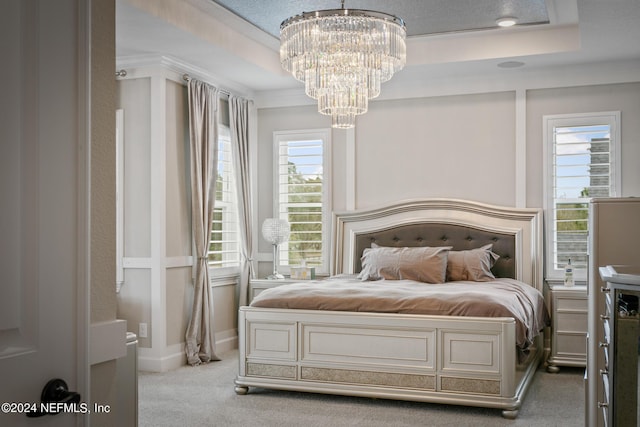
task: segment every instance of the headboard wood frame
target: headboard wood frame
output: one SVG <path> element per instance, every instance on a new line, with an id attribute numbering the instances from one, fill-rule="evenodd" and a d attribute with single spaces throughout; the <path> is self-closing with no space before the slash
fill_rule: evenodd
<path id="1" fill-rule="evenodd" d="M 456 199 L 426 199 L 405 201 L 379 208 L 338 213 L 333 214 L 333 240 L 331 266 L 331 274 L 347 273 L 352 274 L 359 272 L 362 252 L 373 241 L 384 246 L 453 246 L 454 250 L 471 249 L 495 242 L 494 249 L 501 257 L 493 272 L 502 277 L 512 277 L 529 284 L 542 291 L 542 213 L 540 209 L 503 207 Z"/>

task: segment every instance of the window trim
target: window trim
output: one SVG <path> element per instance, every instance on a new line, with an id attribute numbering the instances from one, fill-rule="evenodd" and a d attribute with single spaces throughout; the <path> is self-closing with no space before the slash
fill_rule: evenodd
<path id="1" fill-rule="evenodd" d="M 552 235 L 554 227 L 553 220 L 555 216 L 552 212 L 554 208 L 554 194 L 553 190 L 554 182 L 553 172 L 554 158 L 554 151 L 553 147 L 554 141 L 553 135 L 555 127 L 570 126 L 585 126 L 606 123 L 611 126 L 609 151 L 610 155 L 610 197 L 616 197 L 621 189 L 621 111 L 606 111 L 604 112 L 561 114 L 543 116 L 543 206 L 545 214 L 545 278 L 552 280 L 562 280 L 564 276 L 564 270 L 554 268 L 553 255 L 555 250 Z M 574 269 L 574 277 L 578 280 L 587 280 L 587 269 Z M 586 203 L 590 202 L 591 198 L 585 198 Z"/>
<path id="2" fill-rule="evenodd" d="M 273 152 L 272 166 L 273 192 L 273 202 L 272 213 L 273 217 L 278 217 L 279 213 L 279 179 L 277 167 L 279 163 L 279 148 L 281 142 L 297 140 L 323 140 L 323 184 L 322 207 L 322 242 L 323 248 L 322 252 L 323 262 L 321 266 L 316 268 L 316 274 L 323 275 L 328 275 L 330 270 L 331 225 L 332 203 L 332 196 L 331 191 L 332 187 L 331 180 L 332 175 L 331 132 L 331 128 L 323 128 L 319 129 L 312 129 L 281 131 L 274 131 L 272 148 Z M 285 265 L 279 265 L 278 269 L 281 274 L 290 274 L 290 267 Z"/>

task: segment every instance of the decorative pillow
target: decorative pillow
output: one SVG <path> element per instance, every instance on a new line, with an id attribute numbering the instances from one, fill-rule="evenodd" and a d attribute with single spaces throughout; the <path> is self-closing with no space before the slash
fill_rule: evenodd
<path id="1" fill-rule="evenodd" d="M 447 281 L 458 281 L 462 280 L 475 281 L 489 281 L 496 278 L 491 271 L 491 268 L 499 257 L 498 255 L 492 252 L 492 244 L 488 244 L 480 248 L 470 250 L 458 251 L 450 251 L 448 255 L 447 272 Z"/>
<path id="2" fill-rule="evenodd" d="M 358 276 L 362 280 L 378 280 L 382 279 L 395 280 L 408 279 L 428 283 L 444 283 L 446 277 L 447 255 L 451 247 L 379 247 L 373 244 L 374 247 L 365 249 L 362 258 L 362 270 Z"/>

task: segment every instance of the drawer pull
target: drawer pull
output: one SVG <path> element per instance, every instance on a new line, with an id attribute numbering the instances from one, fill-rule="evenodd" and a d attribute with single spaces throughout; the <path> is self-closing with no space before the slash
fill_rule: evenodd
<path id="1" fill-rule="evenodd" d="M 605 287 L 601 287 L 601 292 L 605 293 L 609 293 L 610 292 L 610 288 Z"/>
<path id="2" fill-rule="evenodd" d="M 598 408 L 606 408 L 610 405 L 606 402 L 598 402 Z"/>
<path id="3" fill-rule="evenodd" d="M 598 344 L 600 348 L 605 348 L 609 346 L 609 343 L 607 342 L 599 342 L 599 344 Z"/>
<path id="4" fill-rule="evenodd" d="M 600 317 L 600 319 L 604 321 L 605 320 L 610 320 L 610 316 L 609 315 L 601 314 Z"/>
<path id="5" fill-rule="evenodd" d="M 600 369 L 599 371 L 601 376 L 608 375 L 609 373 L 609 371 L 605 369 Z"/>

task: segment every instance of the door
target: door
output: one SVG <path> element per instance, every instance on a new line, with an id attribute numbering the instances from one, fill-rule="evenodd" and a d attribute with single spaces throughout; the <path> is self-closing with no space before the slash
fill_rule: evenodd
<path id="1" fill-rule="evenodd" d="M 0 414 L 0 426 L 66 426 L 81 425 L 86 417 L 68 412 L 36 419 L 27 417 L 25 413 L 39 403 L 42 388 L 52 378 L 64 379 L 70 390 L 82 393 L 81 402 L 86 402 L 87 366 L 87 305 L 83 301 L 87 294 L 85 232 L 88 215 L 83 157 L 85 136 L 83 113 L 86 109 L 86 94 L 82 93 L 80 67 L 85 60 L 80 36 L 82 8 L 77 0 L 0 0 L 0 80 L 2 87 L 0 98 L 0 271 L 2 275 L 0 287 L 0 401 L 3 405 Z"/>

